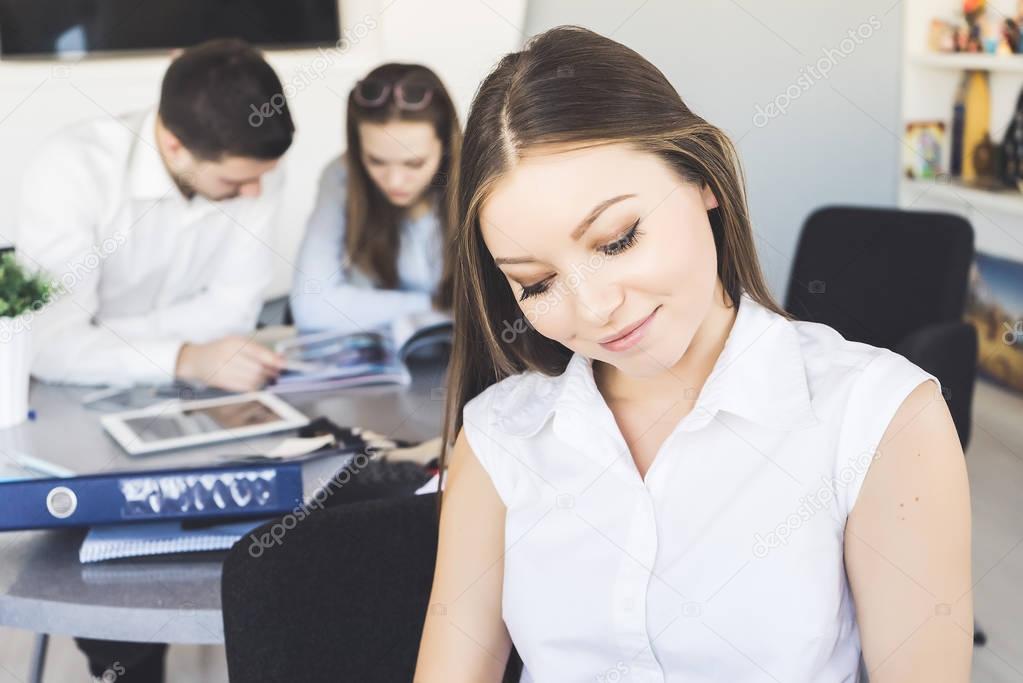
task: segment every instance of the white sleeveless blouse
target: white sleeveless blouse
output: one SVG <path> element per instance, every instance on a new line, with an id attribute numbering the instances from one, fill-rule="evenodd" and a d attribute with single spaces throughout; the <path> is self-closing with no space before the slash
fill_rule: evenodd
<path id="1" fill-rule="evenodd" d="M 786 320 L 744 294 L 727 341 L 693 408 L 668 437 L 642 480 L 609 408 L 595 386 L 590 359 L 575 354 L 560 377 L 529 372 L 506 378 L 467 403 L 463 414 L 466 437 L 506 506 L 503 617 L 526 668 L 521 680 L 549 683 L 771 682 L 855 683 L 860 667 L 860 639 L 843 559 L 844 526 L 872 461 L 884 453 L 877 445 L 900 404 L 921 382 L 938 379 L 892 351 L 846 340 L 828 325 Z"/>

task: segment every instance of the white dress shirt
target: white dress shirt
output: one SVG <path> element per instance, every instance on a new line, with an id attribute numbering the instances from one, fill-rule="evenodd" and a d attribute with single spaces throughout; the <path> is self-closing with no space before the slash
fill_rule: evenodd
<path id="1" fill-rule="evenodd" d="M 276 170 L 264 176 L 262 196 L 211 202 L 199 196 L 186 200 L 172 180 L 156 147 L 154 110 L 117 117 L 105 117 L 76 124 L 49 140 L 25 172 L 16 246 L 21 260 L 37 266 L 66 290 L 33 317 L 34 375 L 48 381 L 86 384 L 167 382 L 173 378 L 178 353 L 183 342 L 206 342 L 228 334 L 249 332 L 254 326 L 274 261 L 268 233 L 280 200 L 281 172 Z"/>
<path id="2" fill-rule="evenodd" d="M 345 247 L 346 228 L 345 207 L 347 192 L 347 174 L 344 155 L 329 162 L 322 173 L 315 208 L 309 219 L 297 261 L 290 302 L 296 327 L 304 331 L 332 329 L 349 332 L 367 330 L 411 314 L 431 310 L 431 296 L 437 288 L 443 269 L 442 235 L 437 214 L 431 211 L 415 219 L 404 219 L 400 226 L 400 243 L 397 262 L 398 288 L 389 290 L 376 288 L 370 278 L 347 263 Z"/>
<path id="3" fill-rule="evenodd" d="M 527 669 L 521 680 L 548 683 L 627 681 L 632 683 L 771 682 L 856 683 L 862 649 L 843 557 L 844 526 L 884 433 L 900 404 L 917 385 L 934 377 L 894 352 L 846 340 L 828 325 L 789 321 L 743 295 L 733 328 L 693 408 L 666 439 L 643 480 L 639 474 L 613 416 L 594 383 L 591 360 L 576 354 L 560 377 L 524 372 L 489 387 L 464 407 L 464 433 L 507 508 L 502 616 Z"/>

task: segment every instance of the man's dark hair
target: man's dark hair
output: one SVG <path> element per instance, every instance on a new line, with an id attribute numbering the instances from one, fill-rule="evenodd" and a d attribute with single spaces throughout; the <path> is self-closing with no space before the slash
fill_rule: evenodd
<path id="1" fill-rule="evenodd" d="M 239 39 L 217 39 L 202 43 L 185 51 L 169 65 L 163 80 L 158 114 L 164 126 L 177 137 L 190 152 L 203 160 L 218 160 L 227 155 L 268 160 L 280 158 L 291 145 L 295 129 L 279 78 L 257 49 Z"/>

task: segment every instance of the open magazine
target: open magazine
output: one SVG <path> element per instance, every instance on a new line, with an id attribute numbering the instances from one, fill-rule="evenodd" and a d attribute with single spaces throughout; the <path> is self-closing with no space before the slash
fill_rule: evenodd
<path id="1" fill-rule="evenodd" d="M 285 393 L 343 388 L 373 384 L 409 384 L 411 379 L 406 363 L 407 358 L 421 350 L 451 343 L 453 329 L 451 315 L 434 311 L 428 311 L 402 317 L 379 329 L 357 333 L 329 331 L 303 335 L 277 342 L 273 348 L 284 355 L 288 368 L 268 390 L 277 393 Z"/>

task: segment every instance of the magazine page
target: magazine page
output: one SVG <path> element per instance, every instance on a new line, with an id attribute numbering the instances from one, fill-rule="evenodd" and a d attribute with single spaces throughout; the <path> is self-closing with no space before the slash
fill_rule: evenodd
<path id="1" fill-rule="evenodd" d="M 450 341 L 452 332 L 453 319 L 450 314 L 433 310 L 414 313 L 395 319 L 390 325 L 390 334 L 395 346 L 402 358 L 406 357 L 417 349 L 441 342 Z"/>
<path id="2" fill-rule="evenodd" d="M 285 340 L 275 345 L 276 350 L 284 355 L 288 367 L 271 390 L 335 388 L 382 382 L 408 383 L 408 372 L 398 356 L 389 335 L 381 332 L 342 333 L 331 331 L 326 331 Z"/>

